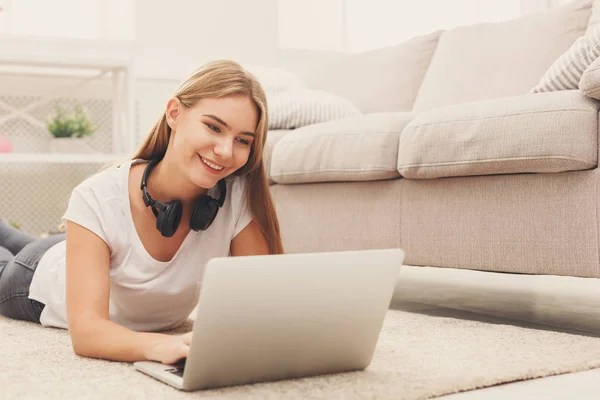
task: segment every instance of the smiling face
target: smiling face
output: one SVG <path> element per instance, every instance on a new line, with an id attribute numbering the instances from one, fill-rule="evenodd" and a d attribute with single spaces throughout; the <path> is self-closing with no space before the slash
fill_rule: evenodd
<path id="1" fill-rule="evenodd" d="M 188 175 L 189 180 L 199 187 L 208 188 L 212 187 L 221 179 L 233 173 L 238 169 L 245 165 L 249 157 L 251 148 L 258 123 L 258 112 L 254 103 L 249 97 L 242 95 L 232 95 L 220 98 L 203 98 L 190 108 L 185 107 L 176 99 L 170 100 L 167 107 L 167 120 L 172 130 L 169 146 L 173 148 L 182 171 Z"/>

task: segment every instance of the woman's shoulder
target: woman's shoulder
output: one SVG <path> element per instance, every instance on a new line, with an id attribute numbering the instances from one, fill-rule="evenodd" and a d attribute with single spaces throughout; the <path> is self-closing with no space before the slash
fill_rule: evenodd
<path id="1" fill-rule="evenodd" d="M 240 198 L 244 196 L 247 184 L 247 178 L 244 176 L 237 176 L 231 175 L 225 178 L 227 185 L 227 196 L 233 201 Z"/>
<path id="2" fill-rule="evenodd" d="M 243 189 L 247 183 L 247 177 L 245 176 L 234 175 L 230 175 L 225 178 L 225 180 L 228 184 L 228 188 L 230 187 L 234 187 L 239 190 L 239 189 Z"/>
<path id="3" fill-rule="evenodd" d="M 75 187 L 74 191 L 90 191 L 102 196 L 103 197 L 112 197 L 120 194 L 123 190 L 123 185 L 127 183 L 128 171 L 133 161 L 129 160 L 119 165 L 113 165 L 105 168 L 88 177 Z"/>

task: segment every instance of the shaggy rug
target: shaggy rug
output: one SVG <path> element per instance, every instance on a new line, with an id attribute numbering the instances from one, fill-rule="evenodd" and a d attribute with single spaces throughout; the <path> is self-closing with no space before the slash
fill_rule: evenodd
<path id="1" fill-rule="evenodd" d="M 303 399 L 332 398 L 355 399 L 423 399 L 510 382 L 600 367 L 600 339 L 593 335 L 566 331 L 469 313 L 404 303 L 388 311 L 372 363 L 365 371 L 265 383 L 189 393 L 180 392 L 135 370 L 131 364 L 84 358 L 74 355 L 67 331 L 46 328 L 30 323 L 0 317 L 0 399 L 6 399 L 178 399 L 191 398 L 214 399 L 267 399 L 294 398 Z M 171 333 L 189 332 L 194 322 L 190 321 Z"/>

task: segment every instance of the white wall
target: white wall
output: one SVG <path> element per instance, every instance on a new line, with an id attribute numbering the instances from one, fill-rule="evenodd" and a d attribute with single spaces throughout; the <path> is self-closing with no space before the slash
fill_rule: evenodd
<path id="1" fill-rule="evenodd" d="M 568 3 L 572 1 L 573 0 L 545 0 L 547 3 L 549 8 L 557 7 Z M 543 0 L 539 0 L 537 1 L 541 1 Z"/>
<path id="2" fill-rule="evenodd" d="M 562 4 L 570 0 L 520 0 L 514 5 L 514 0 L 468 0 L 452 1 L 440 8 L 439 0 L 348 0 L 344 3 L 339 0 L 262 0 L 258 1 L 236 0 L 173 0 L 166 5 L 164 0 L 137 0 L 135 5 L 137 77 L 145 79 L 180 79 L 206 61 L 218 58 L 231 58 L 246 64 L 284 67 L 302 71 L 313 63 L 335 55 L 338 50 L 356 51 L 368 49 L 374 40 L 386 45 L 398 43 L 411 37 L 410 30 L 423 34 L 442 28 L 450 28 L 455 24 L 467 24 L 479 17 L 487 22 L 512 18 L 520 13 L 524 15 L 542 11 L 550 7 Z M 289 29 L 297 31 L 305 28 L 304 41 L 323 51 L 317 52 L 290 50 L 298 39 L 291 36 Z M 334 19 L 341 15 L 334 9 L 345 3 L 348 19 L 345 24 L 330 20 L 330 30 L 323 18 Z M 311 8 L 310 14 L 321 14 L 321 19 L 300 13 L 294 17 L 289 11 L 299 7 Z M 334 30 L 348 29 L 346 38 L 340 39 Z M 396 9 L 398 15 L 381 15 L 382 10 Z M 452 12 L 454 21 L 444 22 Z M 379 22 L 376 27 L 371 25 L 374 20 Z"/>
<path id="3" fill-rule="evenodd" d="M 208 60 L 223 58 L 231 58 L 244 63 L 263 65 L 281 65 L 283 61 L 278 47 L 277 22 L 277 0 L 246 1 L 242 0 L 200 0 L 196 1 L 182 0 L 172 0 L 165 6 L 165 0 L 137 0 L 136 13 L 136 32 L 137 44 L 136 57 L 138 78 L 165 78 L 182 77 Z"/>
<path id="4" fill-rule="evenodd" d="M 279 37 L 281 48 L 304 48 L 356 52 L 360 52 L 398 44 L 418 35 L 424 35 L 440 29 L 452 29 L 456 27 L 476 23 L 497 22 L 520 17 L 522 0 L 375 0 L 280 0 L 280 24 Z"/>
<path id="5" fill-rule="evenodd" d="M 568 1 L 566 0 L 521 0 L 521 13 L 524 15 L 532 14 L 538 12 L 543 11 L 551 7 L 551 1 Z"/>

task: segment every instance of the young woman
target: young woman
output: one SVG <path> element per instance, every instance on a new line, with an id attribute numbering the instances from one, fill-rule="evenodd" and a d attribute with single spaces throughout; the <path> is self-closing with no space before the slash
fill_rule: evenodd
<path id="1" fill-rule="evenodd" d="M 278 221 L 270 194 L 262 158 L 268 125 L 266 96 L 258 81 L 233 61 L 215 61 L 205 65 L 182 84 L 173 98 L 168 101 L 166 110 L 133 159 L 119 166 L 106 169 L 87 179 L 73 190 L 63 219 L 67 234 L 37 240 L 14 229 L 5 223 L 0 223 L 0 314 L 69 330 L 74 351 L 82 356 L 123 361 L 153 360 L 169 364 L 187 355 L 191 338 L 189 334 L 179 336 L 156 333 L 177 326 L 187 319 L 197 302 L 205 264 L 212 257 L 283 253 Z"/>

